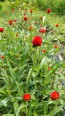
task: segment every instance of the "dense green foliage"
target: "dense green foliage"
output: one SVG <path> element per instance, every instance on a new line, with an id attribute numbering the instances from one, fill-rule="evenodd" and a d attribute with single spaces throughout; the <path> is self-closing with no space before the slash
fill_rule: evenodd
<path id="1" fill-rule="evenodd" d="M 46 10 L 47 8 L 51 8 L 53 12 L 59 15 L 65 15 L 65 0 L 36 0 L 36 3 L 41 10 Z"/>
<path id="2" fill-rule="evenodd" d="M 25 0 L 26 2 L 20 0 L 16 0 L 16 2 L 12 3 L 11 2 L 15 0 L 11 0 L 9 1 L 4 2 L 6 3 L 1 4 L 2 6 L 0 14 L 1 18 L 0 19 L 0 28 L 3 27 L 4 31 L 0 33 L 0 116 L 64 116 L 65 112 L 64 105 L 65 107 L 65 56 L 65 40 L 64 21 L 62 16 L 59 20 L 59 16 L 55 17 L 57 13 L 61 15 L 62 12 L 59 12 L 58 8 L 59 4 L 60 4 L 64 3 L 62 1 L 58 0 L 58 2 L 49 0 L 34 0 L 33 3 L 30 0 L 29 3 Z M 41 36 L 42 40 L 42 45 L 38 46 L 33 46 L 32 39 L 37 35 Z M 59 93 L 60 97 L 56 100 L 51 100 L 50 95 L 53 91 L 57 91 Z M 31 97 L 30 101 L 25 101 L 22 96 L 26 93 L 30 93 Z M 46 33 L 40 33 L 40 28 L 43 28 L 42 27 L 46 29 Z M 52 10 L 48 15 L 47 11 L 48 7 L 49 8 L 53 9 Z M 24 20 L 24 16 L 28 16 L 26 20 Z M 62 9 L 64 9 L 64 6 L 62 6 Z M 32 10 L 32 13 L 30 13 L 30 10 Z M 39 9 L 43 9 L 42 11 Z M 55 25 L 59 25 L 58 27 Z M 44 4 L 43 6 L 41 5 Z M 38 5 L 37 7 L 35 6 Z"/>

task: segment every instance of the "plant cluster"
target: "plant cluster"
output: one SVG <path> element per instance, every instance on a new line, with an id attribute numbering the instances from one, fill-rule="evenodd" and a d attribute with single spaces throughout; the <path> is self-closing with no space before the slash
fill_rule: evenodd
<path id="1" fill-rule="evenodd" d="M 33 8 L 32 4 L 29 4 L 24 2 L 24 3 L 19 6 L 16 8 L 12 8 L 11 11 L 7 12 L 5 17 L 0 23 L 0 115 L 3 116 L 64 116 L 65 112 L 65 107 L 64 109 L 65 103 L 65 70 L 64 72 L 65 64 L 64 57 L 65 53 L 65 49 L 63 45 L 64 45 L 62 41 L 64 37 L 64 36 L 60 34 L 60 28 L 59 30 L 60 25 L 59 22 L 55 22 L 57 23 L 52 27 L 49 22 L 49 21 L 46 16 L 37 10 L 33 9 Z M 47 8 L 46 11 L 46 15 L 50 16 L 52 12 L 51 8 Z M 29 5 L 30 7 L 26 6 Z M 16 4 L 16 2 L 13 3 Z"/>

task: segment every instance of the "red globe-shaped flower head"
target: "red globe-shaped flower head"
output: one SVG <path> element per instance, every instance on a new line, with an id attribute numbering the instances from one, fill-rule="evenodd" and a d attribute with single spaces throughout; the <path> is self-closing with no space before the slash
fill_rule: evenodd
<path id="1" fill-rule="evenodd" d="M 3 54 L 2 56 L 0 56 L 1 59 L 5 59 L 4 58 Z"/>
<path id="2" fill-rule="evenodd" d="M 34 12 L 32 11 L 34 10 L 30 9 L 30 13 Z"/>
<path id="3" fill-rule="evenodd" d="M 28 19 L 26 15 L 24 15 L 24 21 L 28 21 L 26 20 Z"/>
<path id="4" fill-rule="evenodd" d="M 59 99 L 60 96 L 58 92 L 54 91 L 55 92 L 52 92 L 50 96 L 51 100 L 55 100 Z"/>
<path id="5" fill-rule="evenodd" d="M 56 44 L 55 43 L 54 48 L 58 48 L 58 45 Z"/>
<path id="6" fill-rule="evenodd" d="M 32 40 L 33 47 L 34 46 L 41 46 L 42 42 L 42 38 L 39 36 L 35 36 Z"/>
<path id="7" fill-rule="evenodd" d="M 40 28 L 39 32 L 42 33 L 46 33 L 46 29 L 44 28 Z"/>
<path id="8" fill-rule="evenodd" d="M 16 36 L 18 37 L 19 34 L 17 32 Z"/>
<path id="9" fill-rule="evenodd" d="M 23 100 L 28 101 L 31 99 L 31 95 L 29 93 L 25 93 L 23 96 Z"/>
<path id="10" fill-rule="evenodd" d="M 48 51 L 45 49 L 41 51 L 45 52 L 44 53 Z"/>
<path id="11" fill-rule="evenodd" d="M 51 9 L 49 7 L 47 10 L 47 13 L 50 13 L 51 11 Z"/>
<path id="12" fill-rule="evenodd" d="M 59 27 L 59 24 L 56 24 L 56 27 Z"/>
<path id="13" fill-rule="evenodd" d="M 2 32 L 4 32 L 4 28 L 1 27 L 0 30 L 0 32 L 4 33 Z"/>
<path id="14" fill-rule="evenodd" d="M 15 20 L 14 18 L 13 22 L 17 22 L 16 18 Z"/>
<path id="15" fill-rule="evenodd" d="M 11 26 L 13 24 L 13 20 L 9 20 L 8 22 Z"/>

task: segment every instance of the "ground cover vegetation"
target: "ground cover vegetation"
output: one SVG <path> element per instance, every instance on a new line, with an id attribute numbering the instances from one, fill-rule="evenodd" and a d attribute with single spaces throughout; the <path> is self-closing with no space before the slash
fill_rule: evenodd
<path id="1" fill-rule="evenodd" d="M 53 0 L 53 3 L 52 0 L 33 0 L 33 2 L 30 0 L 31 1 L 25 0 L 7 0 L 4 2 L 0 2 L 0 54 L 0 116 L 64 116 L 65 114 L 65 24 L 64 7 L 65 1 L 57 0 L 57 2 Z"/>

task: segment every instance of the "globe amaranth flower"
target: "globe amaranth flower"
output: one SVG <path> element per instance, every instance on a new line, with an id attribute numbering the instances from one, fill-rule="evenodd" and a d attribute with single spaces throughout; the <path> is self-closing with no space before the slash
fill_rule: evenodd
<path id="1" fill-rule="evenodd" d="M 31 31 L 33 28 L 33 26 L 31 26 L 27 29 Z"/>
<path id="2" fill-rule="evenodd" d="M 17 38 L 19 34 L 17 32 L 16 36 Z"/>
<path id="3" fill-rule="evenodd" d="M 58 45 L 56 44 L 55 43 L 54 48 L 58 48 Z"/>
<path id="4" fill-rule="evenodd" d="M 56 24 L 56 27 L 59 27 L 59 24 Z"/>
<path id="5" fill-rule="evenodd" d="M 14 18 L 13 22 L 17 22 L 16 18 L 15 20 Z"/>
<path id="6" fill-rule="evenodd" d="M 30 9 L 30 13 L 34 12 L 32 11 L 34 10 Z"/>
<path id="7" fill-rule="evenodd" d="M 58 92 L 55 91 L 51 93 L 50 96 L 51 100 L 55 100 L 59 99 L 60 96 Z"/>
<path id="8" fill-rule="evenodd" d="M 1 56 L 0 57 L 2 59 L 4 59 L 4 55 L 3 55 Z"/>
<path id="9" fill-rule="evenodd" d="M 49 7 L 47 10 L 47 13 L 50 13 L 51 11 L 51 9 Z"/>
<path id="10" fill-rule="evenodd" d="M 46 29 L 44 28 L 40 28 L 39 32 L 42 33 L 46 33 Z"/>
<path id="11" fill-rule="evenodd" d="M 13 20 L 9 20 L 8 22 L 11 26 L 13 24 Z"/>
<path id="12" fill-rule="evenodd" d="M 18 21 L 15 19 L 14 20 L 10 20 L 7 22 L 11 25 L 12 25 Z"/>
<path id="13" fill-rule="evenodd" d="M 48 66 L 48 70 L 51 70 L 50 66 L 49 68 Z"/>
<path id="14" fill-rule="evenodd" d="M 4 33 L 2 32 L 4 32 L 4 28 L 0 27 L 0 32 Z"/>
<path id="15" fill-rule="evenodd" d="M 26 15 L 24 15 L 24 21 L 28 21 L 26 20 L 28 19 Z"/>
<path id="16" fill-rule="evenodd" d="M 45 52 L 44 53 L 48 51 L 45 49 L 41 51 Z"/>
<path id="17" fill-rule="evenodd" d="M 41 46 L 42 42 L 42 38 L 41 37 L 37 35 L 38 36 L 35 36 L 32 40 L 33 47 L 34 46 Z"/>
<path id="18" fill-rule="evenodd" d="M 29 93 L 25 93 L 23 96 L 23 100 L 28 101 L 31 99 L 31 95 Z"/>

